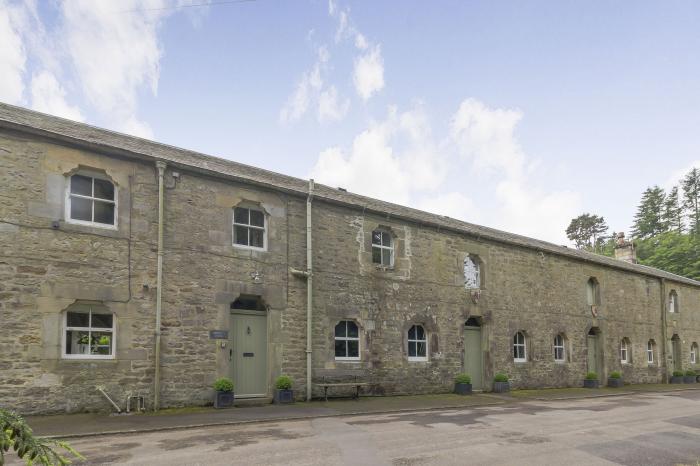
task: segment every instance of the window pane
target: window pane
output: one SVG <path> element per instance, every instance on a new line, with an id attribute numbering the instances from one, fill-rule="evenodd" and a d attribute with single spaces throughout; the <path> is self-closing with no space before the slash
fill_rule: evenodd
<path id="1" fill-rule="evenodd" d="M 382 245 L 381 244 L 381 239 L 382 233 L 379 231 L 373 231 L 372 236 L 372 244 Z"/>
<path id="2" fill-rule="evenodd" d="M 90 351 L 90 354 L 97 355 L 112 355 L 112 334 L 104 332 L 92 332 L 91 339 L 92 339 Z"/>
<path id="3" fill-rule="evenodd" d="M 425 340 L 425 335 L 424 330 L 422 326 L 416 326 L 416 338 L 419 340 Z"/>
<path id="4" fill-rule="evenodd" d="M 346 321 L 340 321 L 335 327 L 335 336 L 338 337 L 345 337 L 347 336 L 346 331 Z"/>
<path id="5" fill-rule="evenodd" d="M 67 327 L 89 327 L 89 313 L 67 312 Z"/>
<path id="6" fill-rule="evenodd" d="M 357 341 L 347 341 L 347 353 L 348 357 L 359 357 L 359 342 Z"/>
<path id="7" fill-rule="evenodd" d="M 87 177 L 79 175 L 73 175 L 70 182 L 71 188 L 71 193 L 79 194 L 86 196 L 92 196 L 92 178 Z"/>
<path id="8" fill-rule="evenodd" d="M 262 248 L 264 247 L 264 230 L 256 229 L 252 228 L 248 231 L 250 231 L 250 246 Z"/>
<path id="9" fill-rule="evenodd" d="M 336 340 L 335 343 L 335 357 L 346 357 L 346 344 L 347 342 L 343 340 Z"/>
<path id="10" fill-rule="evenodd" d="M 416 326 L 412 326 L 409 328 L 408 335 L 408 339 L 411 340 L 415 340 L 416 338 Z"/>
<path id="11" fill-rule="evenodd" d="M 392 251 L 388 249 L 383 249 L 382 252 L 382 265 L 387 266 L 391 266 L 391 253 Z"/>
<path id="12" fill-rule="evenodd" d="M 248 245 L 248 227 L 236 226 L 234 228 L 234 243 L 241 245 Z"/>
<path id="13" fill-rule="evenodd" d="M 114 200 L 114 186 L 111 182 L 104 180 L 98 179 L 94 179 L 94 197 L 104 199 L 110 200 Z"/>
<path id="14" fill-rule="evenodd" d="M 418 342 L 417 345 L 417 356 L 422 357 L 426 357 L 426 343 L 424 342 Z"/>
<path id="15" fill-rule="evenodd" d="M 414 342 L 409 342 L 408 345 L 408 356 L 411 357 L 415 357 L 416 355 L 416 343 Z"/>
<path id="16" fill-rule="evenodd" d="M 71 209 L 70 218 L 76 220 L 88 221 L 92 221 L 92 202 L 91 200 L 73 197 L 71 197 Z"/>
<path id="17" fill-rule="evenodd" d="M 351 321 L 347 321 L 347 325 L 348 337 L 355 338 L 359 337 L 358 336 L 358 329 L 357 325 L 353 322 Z"/>
<path id="18" fill-rule="evenodd" d="M 100 314 L 92 313 L 92 321 L 91 328 L 112 328 L 113 324 L 113 314 Z"/>
<path id="19" fill-rule="evenodd" d="M 98 201 L 94 201 L 94 221 L 98 223 L 102 223 L 107 224 L 114 225 L 115 205 L 111 203 L 107 203 Z"/>
<path id="20" fill-rule="evenodd" d="M 381 249 L 376 247 L 372 247 L 372 259 L 373 263 L 380 264 L 382 263 L 382 260 Z"/>
<path id="21" fill-rule="evenodd" d="M 382 245 L 391 247 L 390 246 L 392 245 L 392 239 L 390 234 L 385 232 L 384 232 L 381 234 L 382 238 Z"/>
<path id="22" fill-rule="evenodd" d="M 264 214 L 260 211 L 250 209 L 250 224 L 255 226 L 264 227 Z"/>
<path id="23" fill-rule="evenodd" d="M 248 218 L 248 214 L 249 210 L 245 208 L 237 207 L 234 210 L 234 222 L 236 223 L 247 224 L 249 223 Z"/>
<path id="24" fill-rule="evenodd" d="M 90 353 L 89 335 L 87 331 L 78 331 L 68 330 L 66 333 L 66 354 L 81 354 L 86 355 Z"/>

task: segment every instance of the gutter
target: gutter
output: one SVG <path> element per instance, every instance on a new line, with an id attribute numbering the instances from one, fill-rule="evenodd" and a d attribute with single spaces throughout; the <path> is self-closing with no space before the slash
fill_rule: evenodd
<path id="1" fill-rule="evenodd" d="M 157 270 L 156 311 L 155 334 L 155 349 L 154 364 L 155 368 L 154 383 L 154 411 L 158 411 L 160 403 L 160 358 L 161 336 L 162 293 L 163 253 L 164 193 L 164 174 L 167 164 L 162 161 L 156 161 L 156 165 L 158 172 L 158 235 Z"/>

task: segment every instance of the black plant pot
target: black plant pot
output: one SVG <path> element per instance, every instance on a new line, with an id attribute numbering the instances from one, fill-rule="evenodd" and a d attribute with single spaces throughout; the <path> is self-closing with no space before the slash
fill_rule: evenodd
<path id="1" fill-rule="evenodd" d="M 670 379 L 670 383 L 673 384 L 682 384 L 684 379 L 684 377 L 682 376 L 671 376 Z"/>
<path id="2" fill-rule="evenodd" d="M 467 395 L 472 393 L 472 385 L 470 382 L 469 384 L 465 383 L 455 383 L 454 392 L 455 393 L 461 395 Z"/>
<path id="3" fill-rule="evenodd" d="M 600 383 L 598 379 L 592 380 L 588 379 L 584 379 L 583 383 L 583 387 L 586 388 L 591 388 L 595 389 L 599 388 Z"/>
<path id="4" fill-rule="evenodd" d="M 294 391 L 290 389 L 275 389 L 274 394 L 273 402 L 276 404 L 283 404 L 294 403 Z"/>
<path id="5" fill-rule="evenodd" d="M 496 393 L 502 393 L 509 392 L 510 390 L 510 386 L 509 382 L 494 382 L 494 386 L 493 391 Z"/>
<path id="6" fill-rule="evenodd" d="M 696 381 L 696 376 L 684 376 L 683 379 L 683 383 L 687 384 L 690 383 L 695 383 Z"/>
<path id="7" fill-rule="evenodd" d="M 608 382 L 607 383 L 608 387 L 618 388 L 623 387 L 624 383 L 623 379 L 621 378 L 608 378 Z"/>
<path id="8" fill-rule="evenodd" d="M 699 383 L 700 383 L 700 375 L 697 375 L 696 378 L 696 382 Z"/>
<path id="9" fill-rule="evenodd" d="M 233 406 L 234 402 L 234 392 L 216 391 L 214 402 L 214 408 L 220 409 L 221 408 L 229 408 Z"/>

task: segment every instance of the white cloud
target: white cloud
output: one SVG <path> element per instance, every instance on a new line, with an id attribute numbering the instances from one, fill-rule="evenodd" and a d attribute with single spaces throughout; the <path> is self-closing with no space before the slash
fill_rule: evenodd
<path id="1" fill-rule="evenodd" d="M 355 36 L 355 47 L 361 50 L 365 50 L 369 47 L 369 43 L 363 34 L 362 34 L 358 32 Z"/>
<path id="2" fill-rule="evenodd" d="M 294 91 L 289 97 L 286 103 L 280 111 L 280 121 L 284 123 L 288 123 L 296 121 L 305 115 L 311 104 L 319 99 L 324 83 L 322 75 L 325 65 L 331 57 L 325 45 L 318 49 L 316 61 L 310 70 L 304 73 L 296 86 Z M 319 104 L 319 112 L 321 109 Z M 321 118 L 319 113 L 319 119 Z"/>
<path id="3" fill-rule="evenodd" d="M 32 77 L 30 89 L 31 89 L 31 105 L 33 109 L 42 112 L 55 115 L 77 121 L 84 121 L 85 119 L 81 112 L 77 107 L 69 105 L 66 101 L 66 92 L 52 73 L 45 70 L 40 73 Z"/>
<path id="4" fill-rule="evenodd" d="M 22 103 L 25 86 L 24 79 L 26 60 L 26 52 L 21 35 L 22 24 L 17 9 L 0 0 L 0 45 L 0 80 L 0 101 L 12 104 L 18 104 Z"/>
<path id="5" fill-rule="evenodd" d="M 384 88 L 384 63 L 380 46 L 376 45 L 355 59 L 353 75 L 353 82 L 358 95 L 365 101 Z"/>
<path id="6" fill-rule="evenodd" d="M 668 193 L 674 186 L 679 186 L 679 190 L 682 194 L 681 182 L 690 171 L 694 168 L 700 169 L 700 160 L 696 160 L 685 167 L 673 171 L 664 184 L 663 187 Z"/>
<path id="7" fill-rule="evenodd" d="M 319 97 L 318 112 L 318 116 L 319 122 L 336 121 L 343 119 L 349 110 L 350 104 L 349 99 L 339 100 L 336 87 L 332 85 L 321 93 Z"/>

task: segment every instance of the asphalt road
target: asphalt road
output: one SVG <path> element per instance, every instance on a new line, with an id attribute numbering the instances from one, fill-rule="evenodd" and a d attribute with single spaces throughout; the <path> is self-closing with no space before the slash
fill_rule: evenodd
<path id="1" fill-rule="evenodd" d="M 339 417 L 127 435 L 74 439 L 70 443 L 88 458 L 87 464 L 191 465 L 258 464 L 289 465 L 420 465 L 424 464 L 525 465 L 669 465 L 686 464 L 696 466 L 700 458 L 700 391 L 665 393 L 550 402 L 528 402 L 460 410 Z"/>

